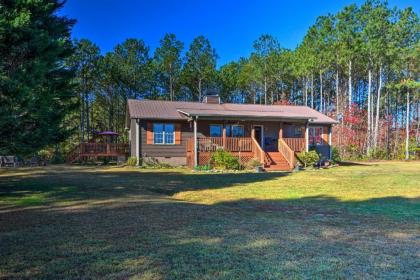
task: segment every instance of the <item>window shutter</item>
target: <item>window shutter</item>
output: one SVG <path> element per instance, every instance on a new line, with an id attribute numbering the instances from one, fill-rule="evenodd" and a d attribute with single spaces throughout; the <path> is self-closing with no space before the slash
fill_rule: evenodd
<path id="1" fill-rule="evenodd" d="M 151 122 L 147 122 L 147 126 L 146 141 L 147 144 L 152 144 L 154 143 L 153 138 L 153 123 Z"/>
<path id="2" fill-rule="evenodd" d="M 175 143 L 176 145 L 180 145 L 181 143 L 181 123 L 176 123 L 175 126 Z"/>

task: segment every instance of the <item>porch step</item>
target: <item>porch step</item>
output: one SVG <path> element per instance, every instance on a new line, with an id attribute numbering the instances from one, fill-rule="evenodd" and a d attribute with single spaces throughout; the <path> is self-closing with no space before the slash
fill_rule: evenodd
<path id="1" fill-rule="evenodd" d="M 271 159 L 272 163 L 264 168 L 267 171 L 290 171 L 291 169 L 287 161 L 280 152 L 267 152 L 268 157 Z"/>

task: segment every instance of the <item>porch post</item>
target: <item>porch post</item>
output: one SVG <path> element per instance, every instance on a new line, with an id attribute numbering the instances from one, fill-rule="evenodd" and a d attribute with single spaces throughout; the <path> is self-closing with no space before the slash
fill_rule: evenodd
<path id="1" fill-rule="evenodd" d="M 328 130 L 328 137 L 329 153 L 329 158 L 331 161 L 332 157 L 332 125 L 329 125 Z"/>
<path id="2" fill-rule="evenodd" d="M 198 166 L 198 148 L 197 131 L 197 117 L 195 117 L 194 120 L 194 165 L 195 167 Z"/>
<path id="3" fill-rule="evenodd" d="M 135 140 L 136 146 L 136 158 L 137 160 L 136 165 L 139 166 L 140 164 L 140 130 L 139 121 L 138 119 L 134 120 L 136 121 L 136 142 Z"/>
<path id="4" fill-rule="evenodd" d="M 280 138 L 278 139 L 283 138 L 283 124 L 284 123 L 280 122 L 279 129 L 279 135 L 277 136 Z"/>
<path id="5" fill-rule="evenodd" d="M 226 140 L 227 142 L 226 135 L 226 126 L 224 125 L 223 124 L 222 133 L 223 149 L 226 150 Z"/>
<path id="6" fill-rule="evenodd" d="M 309 150 L 309 126 L 307 121 L 305 124 L 305 151 L 308 152 Z"/>

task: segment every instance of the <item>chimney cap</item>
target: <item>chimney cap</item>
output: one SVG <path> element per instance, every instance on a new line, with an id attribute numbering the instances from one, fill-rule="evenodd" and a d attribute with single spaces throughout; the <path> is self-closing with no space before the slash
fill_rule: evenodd
<path id="1" fill-rule="evenodd" d="M 202 101 L 202 102 L 210 104 L 220 104 L 221 102 L 219 94 L 217 90 L 211 89 L 207 89 L 204 94 Z"/>

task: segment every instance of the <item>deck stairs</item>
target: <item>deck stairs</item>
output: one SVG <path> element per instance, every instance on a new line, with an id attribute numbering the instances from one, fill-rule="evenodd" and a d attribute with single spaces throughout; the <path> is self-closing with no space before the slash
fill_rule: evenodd
<path id="1" fill-rule="evenodd" d="M 281 152 L 276 151 L 274 152 L 266 152 L 266 155 L 269 160 L 269 162 L 268 160 L 263 168 L 267 171 L 291 171 L 292 169 L 287 161 L 284 157 Z"/>
<path id="2" fill-rule="evenodd" d="M 80 155 L 81 150 L 80 149 L 80 145 L 76 145 L 72 150 L 71 149 L 67 156 L 66 161 L 69 164 L 76 162 L 80 160 L 81 160 Z"/>

